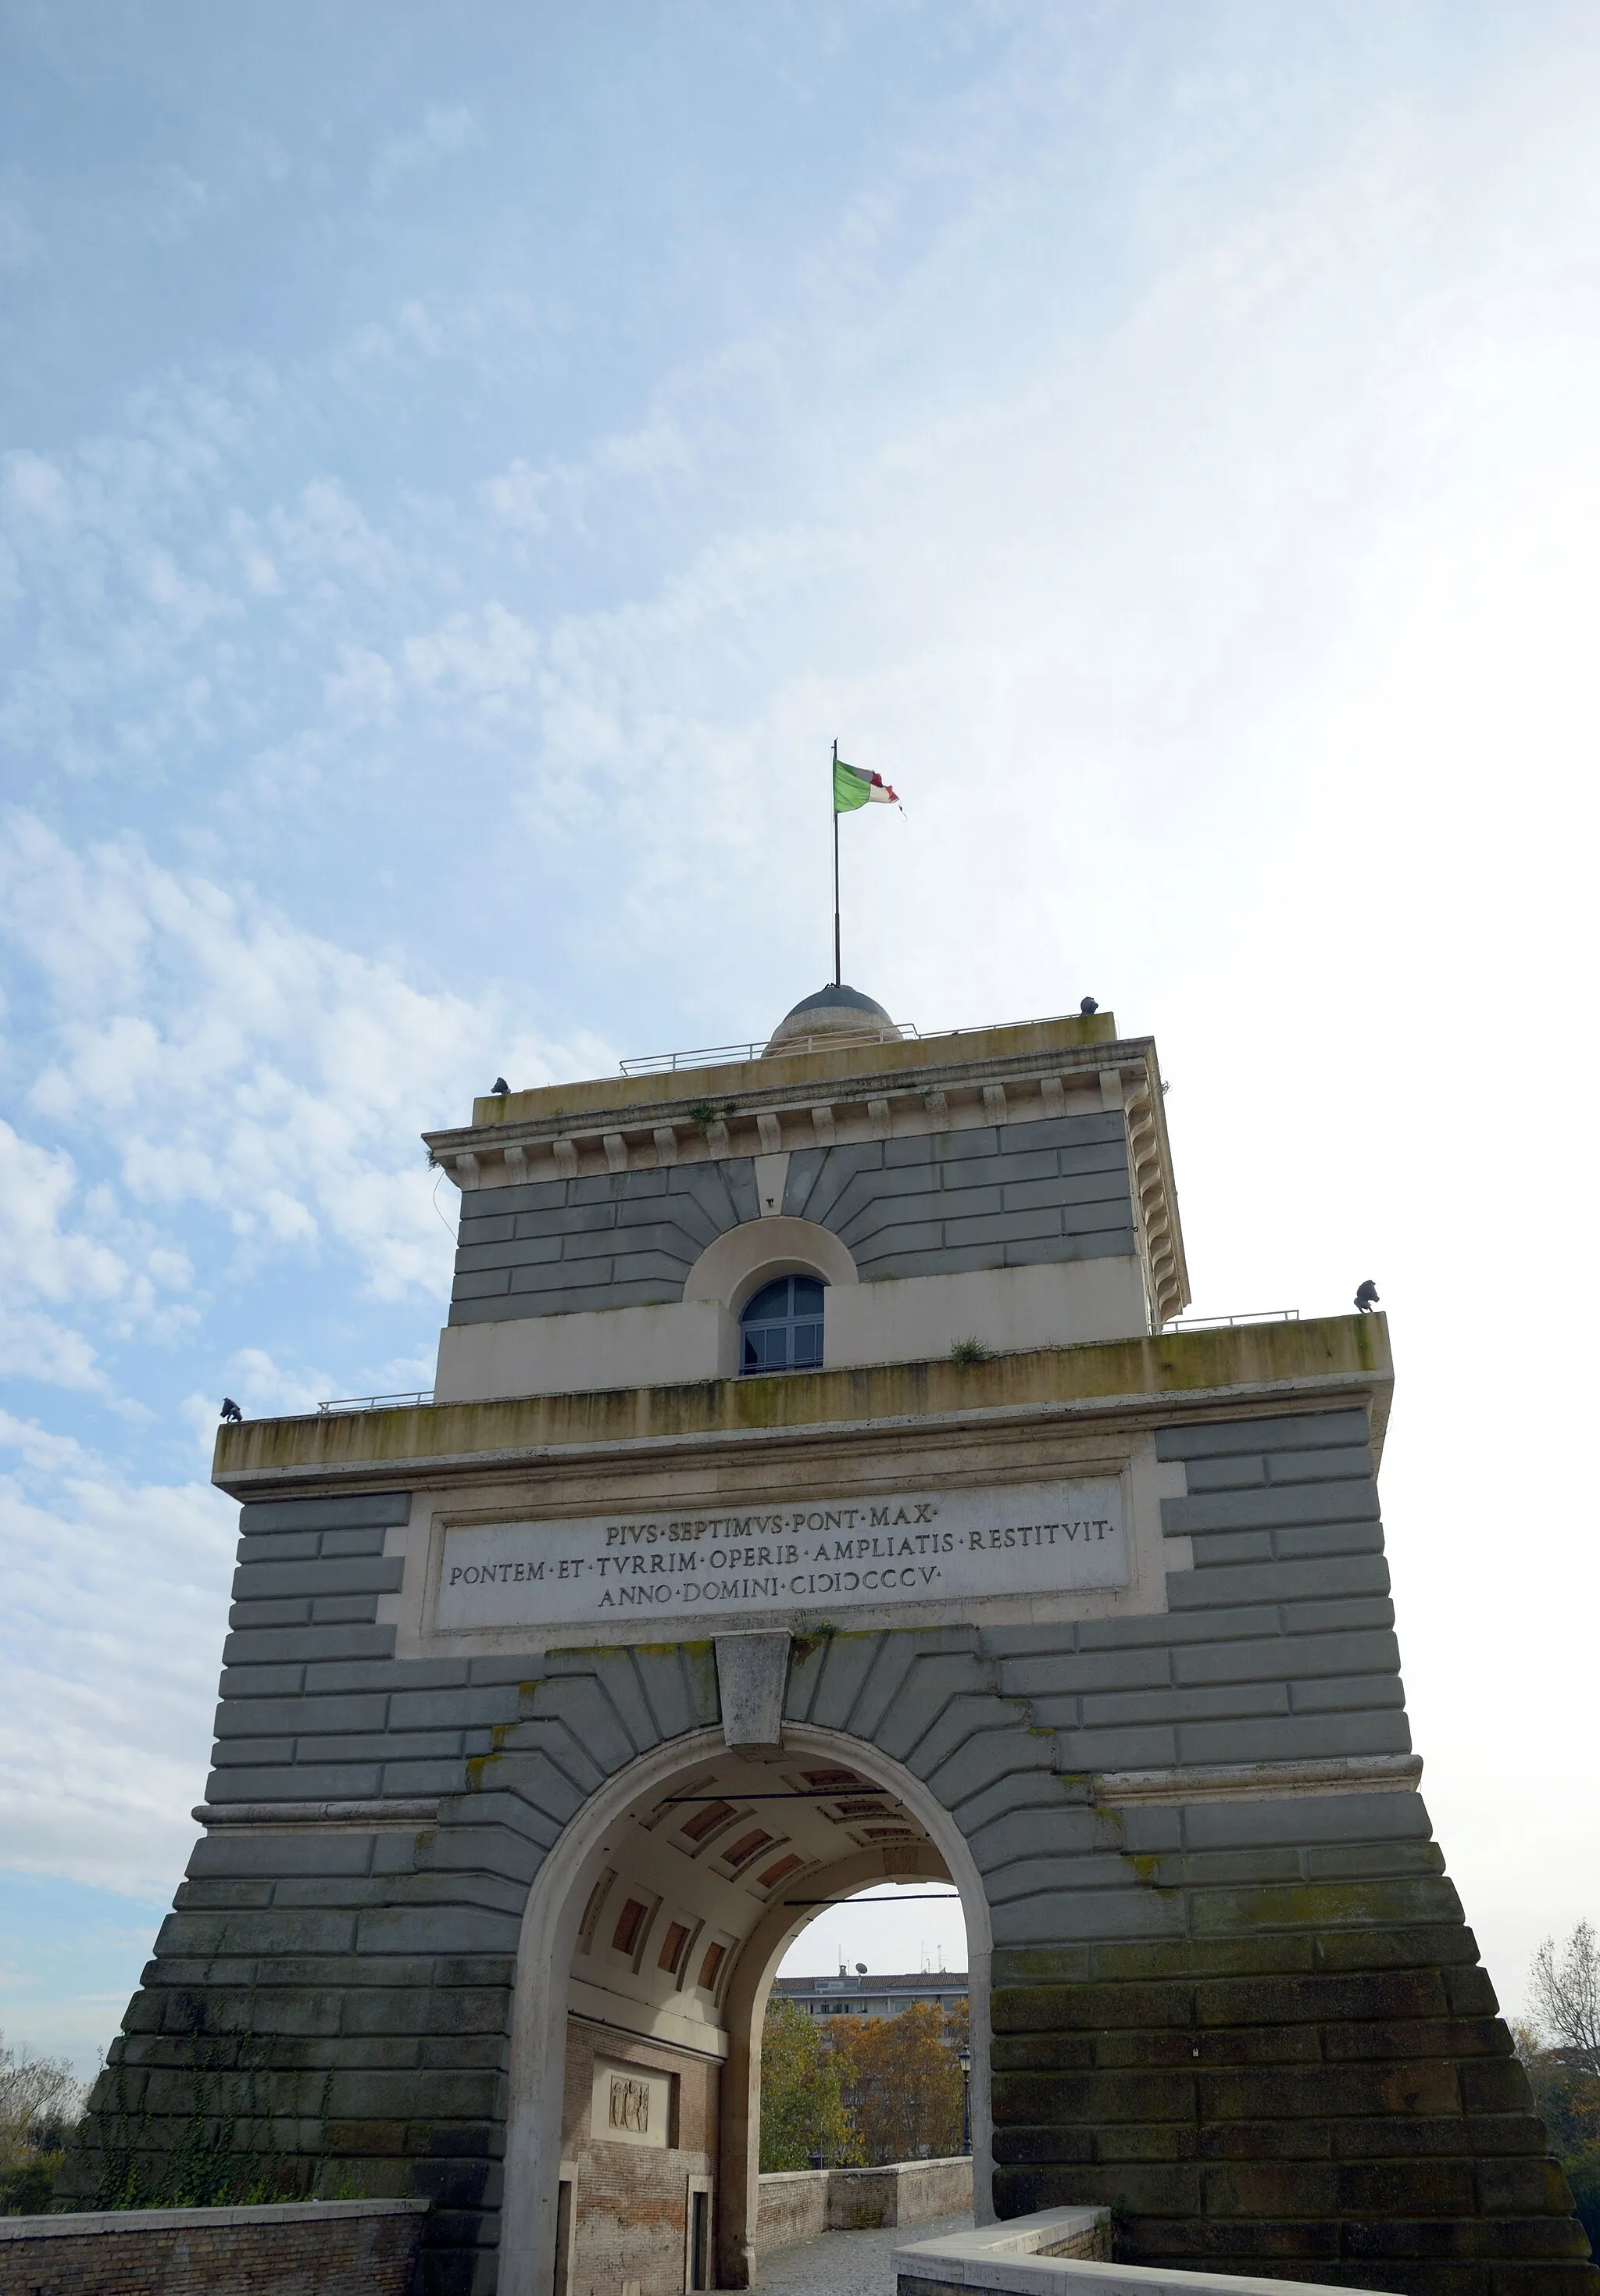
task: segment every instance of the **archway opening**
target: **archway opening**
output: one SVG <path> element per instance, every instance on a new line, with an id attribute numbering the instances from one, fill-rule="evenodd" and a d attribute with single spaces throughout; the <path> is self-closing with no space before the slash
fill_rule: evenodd
<path id="1" fill-rule="evenodd" d="M 783 1749 L 730 1749 L 711 1731 L 643 1759 L 590 1798 L 548 1857 L 531 1893 L 519 1969 L 501 2285 L 514 2296 L 679 2296 L 686 2290 L 749 2285 L 758 2250 L 762 2037 L 769 1996 L 786 1951 L 812 1925 L 856 1897 L 959 1889 L 971 1927 L 975 1901 L 986 1949 L 987 1923 L 975 1866 L 944 1812 L 901 1766 L 837 1732 L 788 1730 Z M 987 2194 L 987 1954 L 968 1952 L 973 1997 L 971 2097 L 975 2163 Z"/>
<path id="2" fill-rule="evenodd" d="M 920 1875 L 910 1888 L 872 1882 L 826 1902 L 787 1950 L 769 1999 L 763 2037 L 760 2166 L 763 2172 L 955 2160 L 971 2152 L 971 2060 L 967 1936 L 961 1898 L 953 1886 Z M 948 2215 L 965 2208 L 959 2175 L 916 2179 L 903 2196 L 931 2215 Z"/>

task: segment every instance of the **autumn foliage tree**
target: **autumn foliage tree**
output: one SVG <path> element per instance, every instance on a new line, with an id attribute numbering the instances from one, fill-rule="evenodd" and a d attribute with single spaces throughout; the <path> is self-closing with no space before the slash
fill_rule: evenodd
<path id="1" fill-rule="evenodd" d="M 962 2151 L 963 2079 L 958 2053 L 966 2037 L 966 2009 L 950 2018 L 931 2004 L 918 2004 L 892 2017 L 829 2019 L 828 2042 L 840 2080 L 843 2098 L 865 2161 L 872 2165 L 920 2158 L 953 2156 Z"/>
<path id="2" fill-rule="evenodd" d="M 769 2005 L 763 2031 L 760 2166 L 763 2172 L 807 2169 L 819 2157 L 825 2165 L 846 2165 L 862 2159 L 843 2096 L 839 2065 L 820 2026 L 786 1997 L 775 1997 Z"/>

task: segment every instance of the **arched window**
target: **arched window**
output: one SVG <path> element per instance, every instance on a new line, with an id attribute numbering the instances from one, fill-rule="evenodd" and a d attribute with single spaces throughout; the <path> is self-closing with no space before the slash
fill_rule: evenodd
<path id="1" fill-rule="evenodd" d="M 820 1366 L 822 1360 L 823 1307 L 824 1284 L 815 1277 L 795 1274 L 771 1282 L 754 1296 L 741 1313 L 741 1374 Z"/>

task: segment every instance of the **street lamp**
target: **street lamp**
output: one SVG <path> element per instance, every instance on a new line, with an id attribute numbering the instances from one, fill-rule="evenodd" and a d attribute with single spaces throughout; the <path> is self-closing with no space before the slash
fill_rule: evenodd
<path id="1" fill-rule="evenodd" d="M 963 2091 L 962 2112 L 963 2118 L 962 2152 L 969 2156 L 972 2150 L 970 2102 L 970 2083 L 971 2054 L 969 2047 L 964 2044 L 959 2050 L 958 2060 L 962 2075 Z"/>

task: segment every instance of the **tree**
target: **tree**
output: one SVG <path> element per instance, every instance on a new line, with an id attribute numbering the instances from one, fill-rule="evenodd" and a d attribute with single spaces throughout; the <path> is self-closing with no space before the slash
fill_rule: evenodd
<path id="1" fill-rule="evenodd" d="M 0 2213 L 10 2215 L 39 2213 L 47 2209 L 68 2137 L 81 2116 L 86 2093 L 67 2060 L 34 2056 L 5 2047 L 0 2036 Z"/>
<path id="2" fill-rule="evenodd" d="M 818 2154 L 827 2166 L 859 2161 L 861 2154 L 841 2091 L 840 2068 L 817 2022 L 786 1997 L 777 1997 L 769 2004 L 763 2032 L 760 2167 L 763 2172 L 807 2169 Z"/>
<path id="3" fill-rule="evenodd" d="M 958 2154 L 962 2140 L 962 2076 L 957 2053 L 965 2035 L 965 2019 L 948 2021 L 933 2004 L 918 2004 L 892 2017 L 831 2019 L 829 2036 L 833 2058 L 842 2076 L 844 2098 L 869 2164 Z"/>
<path id="4" fill-rule="evenodd" d="M 1590 2238 L 1592 2249 L 1600 2256 L 1600 2078 L 1565 2060 L 1565 2054 L 1543 2048 L 1538 2028 L 1521 2022 L 1512 2028 L 1517 2053 L 1528 2075 L 1534 2109 L 1543 2123 L 1551 2145 L 1567 2177 L 1578 2215 Z"/>
<path id="5" fill-rule="evenodd" d="M 1575 2206 L 1596 2254 L 1600 2256 L 1600 1941 L 1591 1923 L 1580 1921 L 1559 1952 L 1554 1938 L 1546 1938 L 1534 1956 L 1530 1977 L 1531 2003 L 1538 2022 L 1514 2028 L 1518 2052 L 1528 2073 L 1534 2102 L 1572 2190 Z"/>
<path id="6" fill-rule="evenodd" d="M 1531 1972 L 1531 1997 L 1547 2045 L 1560 2051 L 1564 2061 L 1600 2077 L 1600 1939 L 1591 1923 L 1580 1920 L 1567 1940 L 1558 1960 L 1555 1938 L 1546 1938 L 1535 1956 Z"/>

